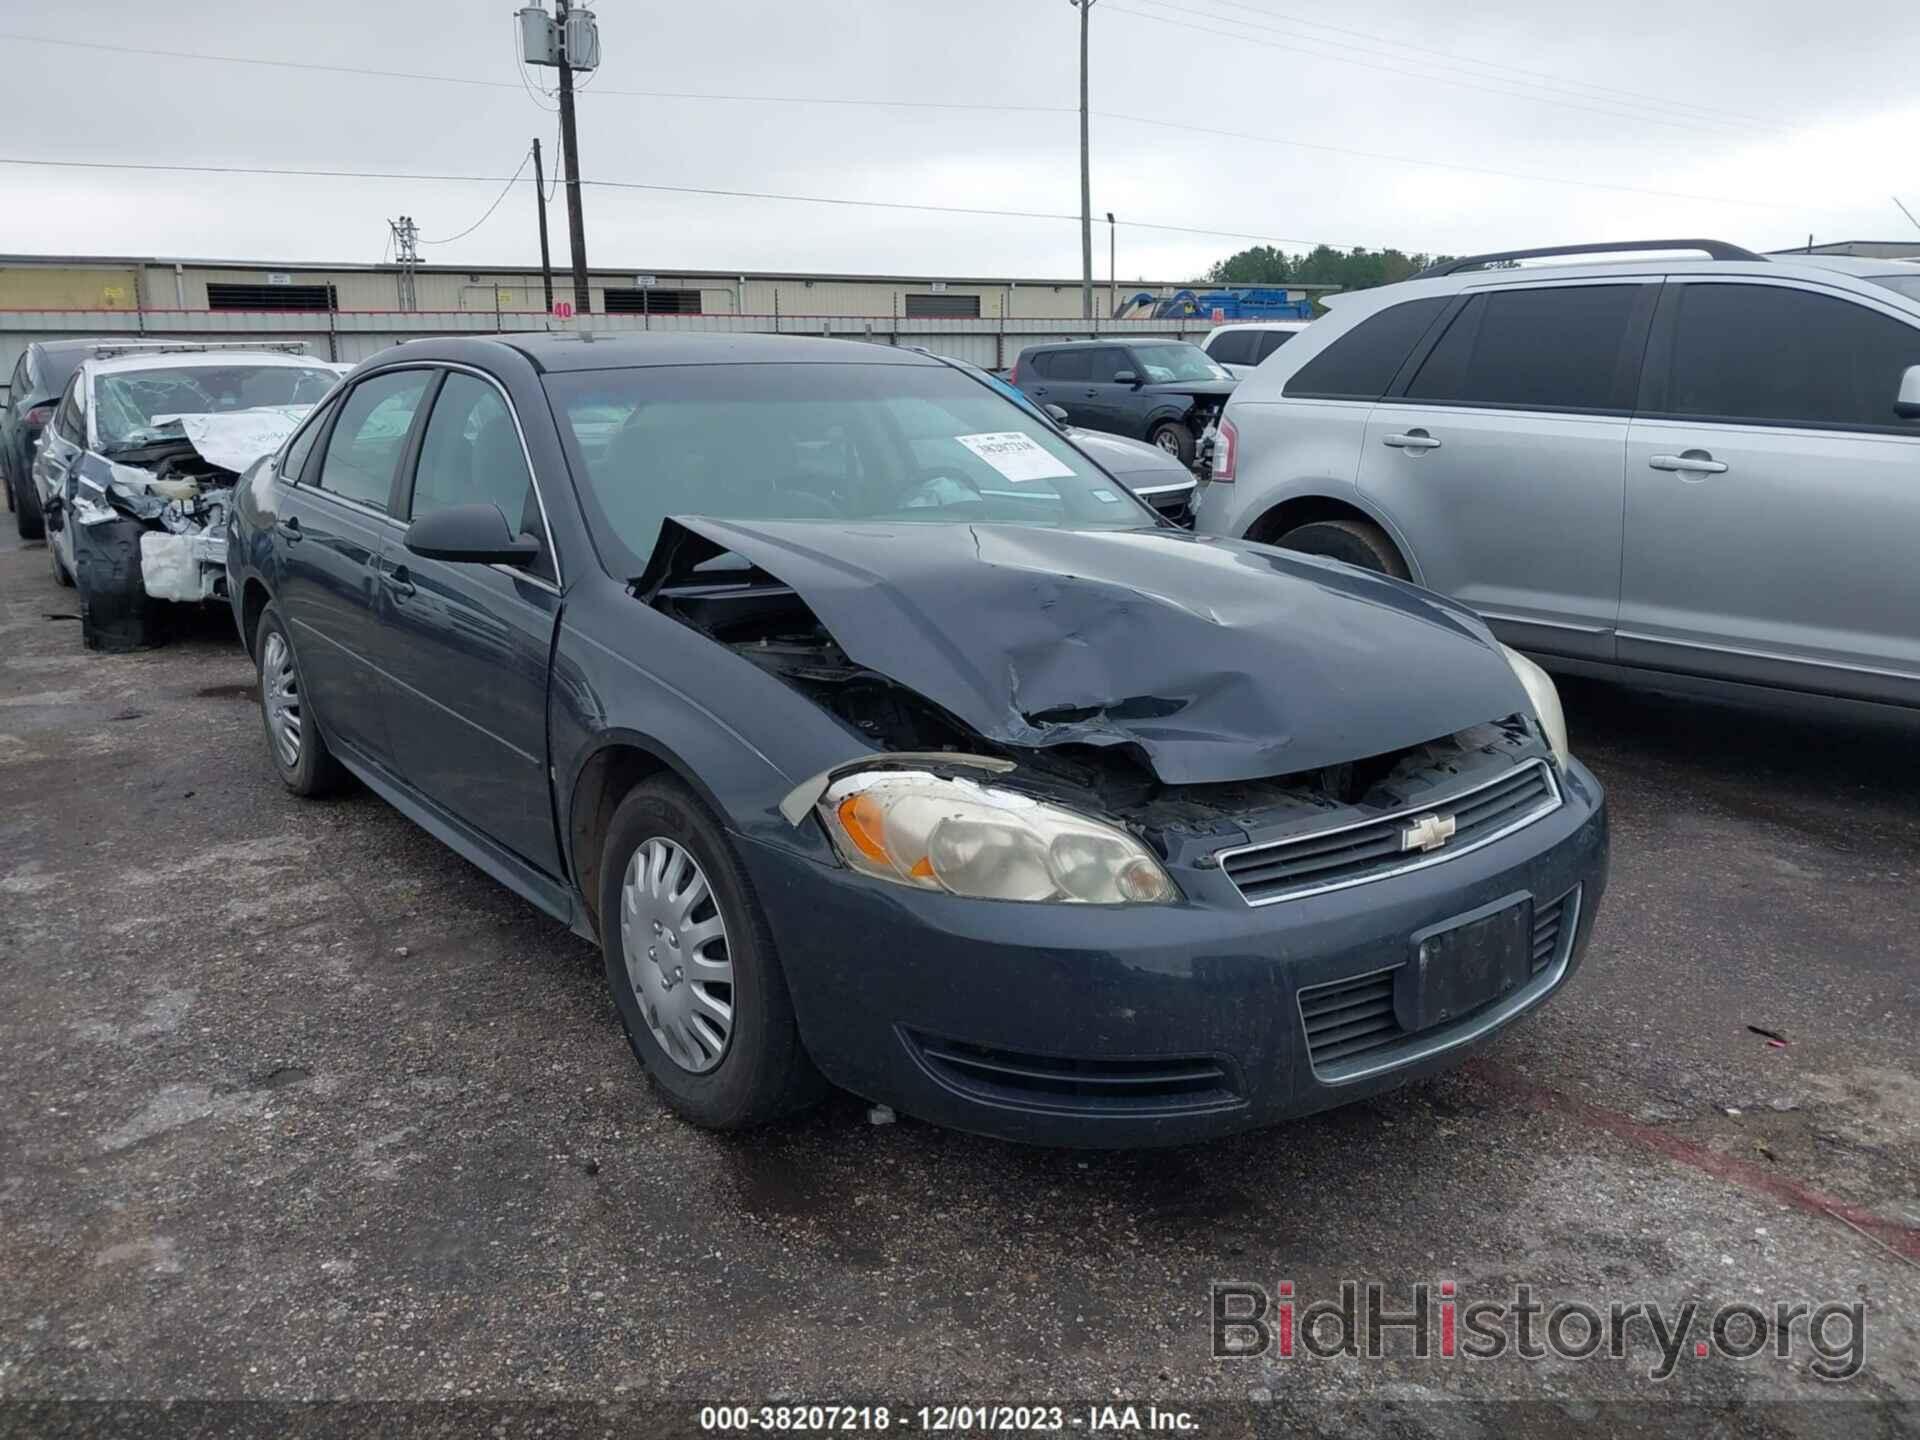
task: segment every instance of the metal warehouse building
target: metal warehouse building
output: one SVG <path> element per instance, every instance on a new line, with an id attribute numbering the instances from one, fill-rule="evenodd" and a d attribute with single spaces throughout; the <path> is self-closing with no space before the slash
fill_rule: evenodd
<path id="1" fill-rule="evenodd" d="M 359 361 L 399 341 L 426 335 L 538 330 L 584 323 L 550 318 L 538 269 L 375 265 L 301 265 L 127 257 L 0 256 L 0 378 L 10 372 L 24 346 L 38 339 L 138 336 L 202 341 L 297 340 L 316 356 L 339 361 Z M 593 331 L 672 329 L 828 335 L 931 350 L 992 368 L 1007 367 L 1027 344 L 1088 337 L 1199 338 L 1211 327 L 1207 318 L 1110 318 L 1113 304 L 1146 292 L 1166 297 L 1190 285 L 1164 282 L 1097 287 L 1095 320 L 1083 320 L 1078 280 L 765 273 L 595 271 L 590 275 Z M 554 299 L 572 300 L 571 274 L 555 272 Z"/>
<path id="2" fill-rule="evenodd" d="M 295 264 L 127 257 L 0 256 L 0 310 L 282 311 L 543 313 L 547 308 L 538 268 L 419 265 L 409 272 L 398 265 Z M 619 270 L 590 272 L 591 308 L 595 314 L 810 316 L 906 319 L 1080 319 L 1080 281 L 1056 279 Z M 1111 315 L 1115 301 L 1146 291 L 1162 297 L 1198 282 L 1130 282 L 1096 285 L 1096 311 Z M 554 298 L 572 300 L 571 272 L 555 269 Z"/>

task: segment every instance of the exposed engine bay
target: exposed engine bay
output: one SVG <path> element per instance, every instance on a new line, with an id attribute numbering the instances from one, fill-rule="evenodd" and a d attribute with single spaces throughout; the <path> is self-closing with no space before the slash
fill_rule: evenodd
<path id="1" fill-rule="evenodd" d="M 1520 713 L 1372 754 L 1272 775 L 1194 783 L 1166 783 L 1141 745 L 1122 743 L 1045 742 L 1045 728 L 1085 722 L 1088 715 L 1055 710 L 1032 715 L 1036 744 L 1017 744 L 983 734 L 938 703 L 852 657 L 797 590 L 735 553 L 715 554 L 714 546 L 689 533 L 691 544 L 635 584 L 638 595 L 667 616 L 709 637 L 805 695 L 881 752 L 913 754 L 916 765 L 941 773 L 939 754 L 955 755 L 953 775 L 978 777 L 981 759 L 1007 762 L 992 783 L 1104 816 L 1146 840 L 1162 858 L 1194 858 L 1342 811 L 1388 811 L 1419 803 L 1422 794 L 1538 756 L 1545 749 L 1530 720 Z"/>
<path id="2" fill-rule="evenodd" d="M 239 473 L 281 444 L 311 407 L 277 406 L 210 414 L 158 417 L 164 434 L 150 442 L 117 450 L 111 458 L 88 451 L 76 469 L 69 509 L 74 523 L 83 529 L 125 518 L 139 521 L 146 530 L 139 537 L 139 577 L 148 598 L 192 604 L 225 596 L 227 518 Z M 82 543 L 82 533 L 74 534 L 75 547 Z"/>

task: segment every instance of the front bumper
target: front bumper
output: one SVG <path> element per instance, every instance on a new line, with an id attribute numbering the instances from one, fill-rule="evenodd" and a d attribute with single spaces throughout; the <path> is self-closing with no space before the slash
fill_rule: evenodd
<path id="1" fill-rule="evenodd" d="M 1579 967 L 1607 879 L 1608 837 L 1602 789 L 1578 762 L 1562 775 L 1562 807 L 1518 832 L 1449 862 L 1355 887 L 1254 909 L 1237 901 L 1221 876 L 1177 875 L 1191 897 L 1215 880 L 1222 890 L 1173 906 L 1105 907 L 988 902 L 910 891 L 748 840 L 738 842 L 773 927 L 805 1043 L 822 1073 L 839 1086 L 938 1124 L 1025 1142 L 1092 1147 L 1176 1144 L 1220 1136 L 1346 1103 L 1455 1065 L 1471 1047 L 1544 1000 Z M 1410 958 L 1412 936 L 1500 902 L 1530 897 L 1539 917 L 1571 901 L 1547 962 L 1506 998 L 1450 1024 L 1399 1036 L 1359 1061 L 1313 1061 L 1299 994 L 1308 989 L 1310 1010 L 1334 983 L 1375 975 Z"/>

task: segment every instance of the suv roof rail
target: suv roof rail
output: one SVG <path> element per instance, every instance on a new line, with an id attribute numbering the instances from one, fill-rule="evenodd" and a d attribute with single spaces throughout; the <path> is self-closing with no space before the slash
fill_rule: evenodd
<path id="1" fill-rule="evenodd" d="M 1710 239 L 1686 238 L 1568 245 L 1489 253 L 1465 257 L 1430 266 L 1408 278 L 1416 280 L 1444 276 L 1495 263 L 1567 255 L 1626 252 L 1687 250 L 1702 252 L 1715 261 L 1764 261 L 1767 257 L 1730 243 Z"/>
<path id="2" fill-rule="evenodd" d="M 237 350 L 282 353 L 307 357 L 309 353 L 305 342 L 256 342 L 240 341 L 218 342 L 152 341 L 131 341 L 122 343 L 95 345 L 92 352 L 95 359 L 107 359 L 127 354 L 190 353 Z"/>

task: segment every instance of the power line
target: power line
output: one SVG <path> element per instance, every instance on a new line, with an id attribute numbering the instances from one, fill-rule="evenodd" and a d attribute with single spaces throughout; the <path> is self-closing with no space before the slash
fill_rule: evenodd
<path id="1" fill-rule="evenodd" d="M 1352 156 L 1403 164 L 1563 186 L 1625 192 L 1659 197 L 1746 206 L 1804 213 L 1803 206 L 1724 196 L 1705 195 L 1552 176 L 1379 152 L 1363 149 L 1152 119 L 1118 113 L 1095 111 L 1099 118 L 1203 135 Z"/>
<path id="2" fill-rule="evenodd" d="M 1757 207 L 1796 209 L 1801 207 L 1687 193 L 1502 169 L 1182 123 L 1096 110 L 1094 115 L 1141 126 L 1313 150 L 1402 164 L 1495 176 L 1537 183 Z M 865 98 L 604 89 L 594 93 L 632 98 L 733 103 L 817 105 L 843 107 L 986 111 L 1001 113 L 1076 114 L 1076 107 L 966 104 L 951 102 L 878 100 Z M 230 63 L 321 70 L 326 72 L 513 89 L 513 85 L 458 76 L 433 75 L 237 56 L 196 55 L 173 51 L 139 51 L 116 45 L 0 33 L 0 37 L 124 53 L 147 54 Z M 1166 25 L 1179 23 L 1136 12 L 1128 12 Z M 561 178 L 557 169 L 553 185 L 556 194 Z"/>
<path id="3" fill-rule="evenodd" d="M 420 182 L 507 183 L 518 177 L 256 166 L 228 166 L 0 157 L 0 165 L 77 169 L 245 175 L 297 178 L 381 179 Z M 915 212 L 1079 223 L 1079 215 L 875 200 L 612 180 L 580 180 L 580 185 L 600 188 Z M 1229 229 L 1188 226 L 1125 219 L 1118 224 L 1136 229 L 1312 247 L 1324 244 L 1337 249 L 1377 249 L 1381 247 Z"/>
<path id="4" fill-rule="evenodd" d="M 519 167 L 509 179 L 493 202 L 473 225 L 455 235 L 441 239 L 416 238 L 418 244 L 439 245 L 452 243 L 473 233 L 490 218 L 522 175 L 531 159 L 531 148 L 523 156 Z"/>
<path id="5" fill-rule="evenodd" d="M 130 55 L 142 58 L 158 57 L 436 83 L 511 90 L 524 88 L 520 83 L 461 76 L 223 54 L 210 54 L 78 40 L 12 32 L 0 32 L 0 39 Z M 859 107 L 1014 113 L 1078 113 L 1073 107 L 996 105 L 979 103 L 792 96 L 715 95 L 685 92 L 611 89 L 595 86 L 594 94 L 657 99 L 702 99 L 770 103 L 802 103 Z"/>
<path id="6" fill-rule="evenodd" d="M 1309 27 L 1438 58 L 1454 66 L 1471 66 L 1504 72 L 1547 87 L 1572 87 L 1676 111 L 1692 111 L 1736 122 L 1744 126 L 1776 129 L 1776 122 L 1737 112 L 1595 83 L 1495 61 L 1479 59 L 1413 43 L 1374 32 L 1331 24 L 1232 0 L 1208 0 L 1213 5 Z M 1230 23 L 1248 24 L 1252 22 L 1234 20 Z"/>
<path id="7" fill-rule="evenodd" d="M 1321 51 L 1302 51 L 1297 44 L 1283 44 L 1235 31 L 1224 30 L 1125 7 L 1108 0 L 1112 11 L 1165 26 L 1232 39 L 1244 44 L 1283 51 L 1297 55 L 1304 54 L 1335 63 L 1371 69 L 1437 84 L 1519 99 L 1537 104 L 1593 113 L 1610 119 L 1641 122 L 1697 132 L 1702 124 L 1718 126 L 1718 122 L 1694 121 L 1668 118 L 1617 108 L 1602 108 L 1600 104 L 1579 104 L 1572 100 L 1511 90 L 1379 63 Z M 1140 0 L 1188 15 L 1200 15 L 1229 25 L 1246 23 L 1165 3 L 1165 0 Z M 1729 127 L 1722 127 L 1722 133 L 1733 133 Z"/>

